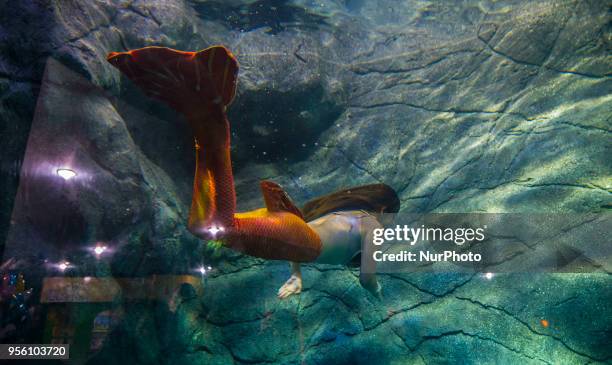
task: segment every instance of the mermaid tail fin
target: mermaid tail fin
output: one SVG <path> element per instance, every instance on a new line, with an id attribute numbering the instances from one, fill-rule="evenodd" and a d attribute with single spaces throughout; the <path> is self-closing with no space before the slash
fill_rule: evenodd
<path id="1" fill-rule="evenodd" d="M 363 210 L 375 213 L 395 213 L 399 211 L 400 203 L 398 196 L 392 188 L 385 184 L 370 184 L 341 190 L 312 200 L 306 203 L 302 208 L 304 219 L 308 222 L 332 212 L 346 210 Z"/>
<path id="2" fill-rule="evenodd" d="M 304 217 L 299 209 L 293 202 L 286 192 L 282 188 L 281 186 L 273 182 L 263 180 L 260 184 L 261 189 L 267 209 L 272 212 L 286 211 L 294 214 L 303 220 Z"/>
<path id="3" fill-rule="evenodd" d="M 213 46 L 197 52 L 185 52 L 163 47 L 147 47 L 126 52 L 111 52 L 107 58 L 108 62 L 117 68 L 142 89 L 147 95 L 166 103 L 178 111 L 188 115 L 198 111 L 203 105 L 209 103 L 220 104 L 225 107 L 231 103 L 236 93 L 238 66 L 237 60 L 229 50 L 222 46 Z"/>
<path id="4" fill-rule="evenodd" d="M 165 103 L 185 115 L 193 130 L 197 142 L 196 155 L 196 171 L 194 181 L 194 189 L 189 220 L 189 229 L 198 234 L 207 227 L 220 225 L 227 228 L 234 225 L 235 199 L 234 185 L 231 167 L 229 123 L 225 113 L 226 108 L 232 101 L 235 95 L 238 71 L 238 62 L 229 50 L 222 46 L 214 46 L 197 52 L 185 52 L 163 47 L 147 47 L 126 52 L 113 52 L 108 55 L 107 60 L 143 90 L 148 95 Z"/>

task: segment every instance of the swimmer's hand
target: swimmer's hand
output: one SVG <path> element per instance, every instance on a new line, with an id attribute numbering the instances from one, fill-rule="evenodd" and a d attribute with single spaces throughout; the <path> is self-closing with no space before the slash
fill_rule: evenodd
<path id="1" fill-rule="evenodd" d="M 278 298 L 283 299 L 288 297 L 294 294 L 299 294 L 302 289 L 302 282 L 301 275 L 296 275 L 294 273 L 278 291 Z"/>
<path id="2" fill-rule="evenodd" d="M 382 299 L 382 287 L 378 282 L 376 276 L 372 274 L 366 274 L 362 273 L 360 276 L 360 283 L 362 287 L 369 291 L 373 296 L 380 300 Z"/>

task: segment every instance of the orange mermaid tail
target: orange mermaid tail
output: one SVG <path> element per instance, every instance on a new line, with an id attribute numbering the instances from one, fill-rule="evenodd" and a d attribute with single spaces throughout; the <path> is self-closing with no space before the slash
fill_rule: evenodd
<path id="1" fill-rule="evenodd" d="M 236 201 L 230 155 L 230 127 L 225 110 L 235 97 L 238 71 L 238 62 L 231 52 L 222 46 L 214 46 L 198 52 L 184 52 L 162 47 L 149 47 L 123 52 L 108 54 L 108 61 L 142 89 L 147 95 L 164 102 L 184 115 L 194 132 L 196 143 L 196 168 L 188 226 L 191 232 L 204 239 L 220 238 L 229 247 L 249 255 L 267 259 L 288 260 L 298 262 L 314 261 L 321 253 L 321 239 L 306 223 L 299 210 L 279 186 L 271 182 L 263 181 L 261 186 L 267 208 L 236 214 Z"/>

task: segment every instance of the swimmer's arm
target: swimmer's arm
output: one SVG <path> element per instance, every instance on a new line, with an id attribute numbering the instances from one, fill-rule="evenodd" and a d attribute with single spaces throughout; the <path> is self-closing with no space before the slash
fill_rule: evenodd
<path id="1" fill-rule="evenodd" d="M 373 231 L 377 228 L 382 228 L 382 226 L 373 216 L 363 220 L 360 228 L 362 240 L 362 246 L 360 272 L 360 281 L 361 285 L 373 294 L 379 297 L 381 288 L 377 280 L 376 273 L 376 262 L 373 258 L 373 254 L 376 248 L 373 244 Z"/>

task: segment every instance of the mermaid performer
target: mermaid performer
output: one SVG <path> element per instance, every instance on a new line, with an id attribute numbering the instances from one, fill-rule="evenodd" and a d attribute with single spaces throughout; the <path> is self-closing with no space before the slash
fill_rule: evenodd
<path id="1" fill-rule="evenodd" d="M 235 96 L 239 63 L 232 53 L 223 46 L 214 46 L 198 52 L 184 52 L 162 47 L 147 47 L 126 52 L 113 52 L 108 55 L 108 61 L 142 89 L 147 95 L 164 102 L 185 116 L 195 136 L 196 166 L 188 228 L 195 236 L 208 240 L 221 240 L 227 247 L 249 255 L 265 259 L 291 261 L 292 275 L 278 291 L 279 299 L 301 292 L 302 286 L 300 263 L 309 262 L 332 264 L 348 264 L 369 246 L 362 243 L 371 241 L 369 235 L 374 228 L 382 227 L 376 214 L 399 211 L 399 201 L 394 191 L 384 184 L 368 185 L 340 191 L 311 201 L 299 210 L 279 185 L 269 181 L 261 181 L 261 189 L 266 207 L 243 213 L 236 213 L 236 200 L 230 155 L 230 127 L 226 111 Z M 373 293 L 379 294 L 380 286 L 376 279 L 372 260 L 365 260 L 369 253 L 364 252 L 361 256 L 360 284 Z"/>

